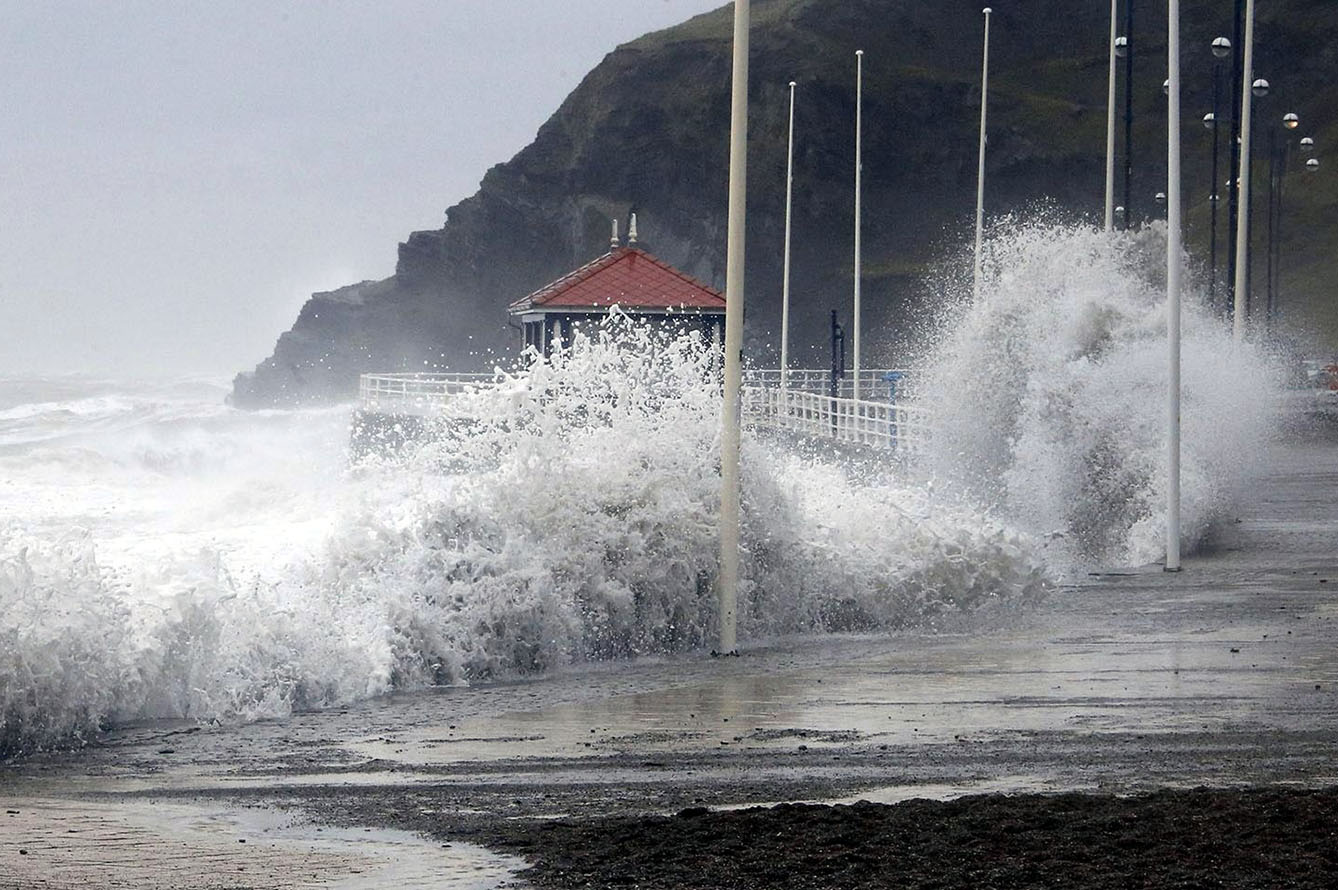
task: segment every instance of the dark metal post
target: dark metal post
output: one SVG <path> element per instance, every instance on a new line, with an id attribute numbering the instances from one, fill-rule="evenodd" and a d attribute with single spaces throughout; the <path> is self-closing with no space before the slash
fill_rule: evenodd
<path id="1" fill-rule="evenodd" d="M 1231 102 L 1232 115 L 1228 199 L 1229 203 L 1228 218 L 1228 235 L 1227 281 L 1228 293 L 1227 304 L 1229 313 L 1235 302 L 1235 281 L 1234 270 L 1236 266 L 1237 253 L 1235 233 L 1237 228 L 1241 183 L 1237 182 L 1240 162 L 1241 112 L 1242 104 L 1244 0 L 1235 0 L 1234 27 L 1232 51 Z"/>
<path id="2" fill-rule="evenodd" d="M 1278 156 L 1279 166 L 1273 178 L 1273 187 L 1276 191 L 1274 202 L 1274 218 L 1270 225 L 1270 259 L 1273 271 L 1273 276 L 1270 287 L 1270 298 L 1268 312 L 1268 322 L 1270 329 L 1275 315 L 1280 305 L 1281 253 L 1282 242 L 1282 219 L 1285 190 L 1285 181 L 1292 142 L 1290 135 L 1286 139 Z"/>
<path id="3" fill-rule="evenodd" d="M 1274 258 L 1275 212 L 1277 161 L 1276 132 L 1271 126 L 1269 132 L 1269 157 L 1268 178 L 1269 182 L 1266 257 L 1266 290 L 1265 325 L 1266 331 L 1271 325 L 1274 306 L 1274 275 L 1275 271 Z"/>
<path id="4" fill-rule="evenodd" d="M 1124 188 L 1124 228 L 1128 230 L 1132 218 L 1131 185 L 1133 165 L 1132 160 L 1133 83 L 1134 39 L 1133 30 L 1134 0 L 1126 0 L 1125 34 L 1126 40 L 1125 71 L 1124 85 L 1125 91 L 1125 117 Z"/>
<path id="5" fill-rule="evenodd" d="M 1262 114 L 1257 113 L 1252 116 L 1251 129 L 1251 175 L 1250 192 L 1252 199 L 1246 208 L 1245 271 L 1246 292 L 1245 297 L 1245 317 L 1247 321 L 1252 317 L 1253 302 L 1252 298 L 1254 285 L 1253 272 L 1253 221 L 1256 216 L 1253 183 L 1257 178 L 1254 164 L 1255 148 L 1258 142 L 1257 135 L 1258 121 Z M 1261 103 L 1256 103 L 1256 110 L 1262 112 Z M 1243 189 L 1248 187 L 1243 183 L 1238 186 Z"/>
<path id="6" fill-rule="evenodd" d="M 829 391 L 832 400 L 830 404 L 830 418 L 833 435 L 836 435 L 838 423 L 838 406 L 835 400 L 840 397 L 841 382 L 845 375 L 845 332 L 837 320 L 837 310 L 831 310 L 831 366 Z"/>
<path id="7" fill-rule="evenodd" d="M 1210 273 L 1208 301 L 1210 306 L 1215 305 L 1215 290 L 1218 277 L 1217 262 L 1217 217 L 1220 200 L 1219 166 L 1220 66 L 1219 61 L 1214 57 L 1213 72 L 1213 105 L 1211 185 L 1209 194 L 1210 206 Z"/>

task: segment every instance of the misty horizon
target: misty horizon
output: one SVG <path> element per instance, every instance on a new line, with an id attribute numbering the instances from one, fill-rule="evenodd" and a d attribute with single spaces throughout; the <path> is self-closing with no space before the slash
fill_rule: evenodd
<path id="1" fill-rule="evenodd" d="M 721 5 L 719 0 L 665 0 L 635 5 L 589 0 L 558 8 L 508 1 L 440 4 L 397 2 L 368 7 L 240 2 L 187 10 L 153 4 L 2 4 L 7 21 L 0 88 L 8 113 L 0 131 L 7 180 L 0 192 L 0 210 L 11 223 L 0 247 L 0 374 L 77 374 L 144 378 L 183 375 L 223 379 L 263 359 L 311 294 L 394 273 L 397 244 L 415 230 L 441 228 L 446 208 L 473 194 L 485 171 L 517 153 L 592 67 L 618 44 Z"/>

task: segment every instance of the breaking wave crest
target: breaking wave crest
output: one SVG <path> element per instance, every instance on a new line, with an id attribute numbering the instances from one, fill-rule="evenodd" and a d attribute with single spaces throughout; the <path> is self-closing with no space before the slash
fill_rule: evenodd
<path id="1" fill-rule="evenodd" d="M 693 335 L 669 339 L 618 315 L 563 356 L 497 375 L 496 385 L 456 397 L 419 443 L 348 462 L 349 408 L 248 414 L 221 407 L 216 392 L 0 384 L 0 754 L 89 739 L 107 725 L 146 719 L 250 720 L 363 699 L 398 690 L 551 670 L 584 661 L 701 649 L 714 641 L 720 400 L 714 351 Z M 1018 224 L 994 237 L 981 298 L 954 306 L 913 390 L 933 417 L 932 446 L 915 471 L 861 480 L 834 463 L 798 457 L 763 439 L 743 441 L 744 545 L 739 619 L 742 638 L 932 626 L 958 616 L 1027 601 L 1045 591 L 1053 572 L 1100 563 L 1141 563 L 1162 557 L 1166 330 L 1158 231 L 1110 236 L 1087 229 Z M 1210 533 L 1264 462 L 1281 403 L 1275 371 L 1265 352 L 1233 343 L 1219 321 L 1189 299 L 1184 318 L 1184 534 L 1189 546 Z"/>
<path id="2" fill-rule="evenodd" d="M 1164 225 L 1114 235 L 1087 228 L 1018 223 L 1008 226 L 988 243 L 988 272 L 978 301 L 956 307 L 916 392 L 933 414 L 933 448 L 926 463 L 929 473 L 1002 518 L 1035 535 L 1048 537 L 1054 557 L 1073 566 L 1143 564 L 1164 558 L 1167 383 Z M 1182 349 L 1182 547 L 1193 550 L 1228 513 L 1265 465 L 1282 410 L 1282 370 L 1264 348 L 1233 342 L 1228 327 L 1205 306 L 1202 292 L 1189 292 L 1184 299 Z"/>
<path id="3" fill-rule="evenodd" d="M 151 521 L 163 534 L 143 535 L 139 525 L 87 525 L 55 535 L 52 523 L 13 523 L 0 532 L 0 750 L 22 750 L 90 736 L 108 724 L 164 717 L 242 721 L 357 700 L 396 690 L 549 670 L 580 661 L 699 649 L 714 639 L 720 401 L 713 352 L 697 337 L 667 338 L 617 316 L 603 330 L 556 360 L 498 376 L 497 386 L 457 397 L 421 443 L 323 477 L 293 472 L 291 449 L 330 447 L 301 437 L 311 427 L 328 437 L 328 415 L 296 418 L 276 433 L 275 420 L 231 413 L 225 440 L 235 443 L 250 429 L 267 447 L 199 472 L 211 478 L 207 510 L 181 502 Z M 739 627 L 746 640 L 791 633 L 877 630 L 927 624 L 994 604 L 1006 606 L 1042 593 L 1047 575 L 1029 538 L 969 508 L 946 507 L 921 488 L 855 482 L 836 466 L 793 457 L 745 439 L 743 584 Z M 137 463 L 135 485 L 120 494 L 148 499 L 181 488 L 180 472 L 160 470 L 162 491 L 144 490 L 149 469 Z M 280 462 L 272 475 L 255 469 L 267 460 Z"/>

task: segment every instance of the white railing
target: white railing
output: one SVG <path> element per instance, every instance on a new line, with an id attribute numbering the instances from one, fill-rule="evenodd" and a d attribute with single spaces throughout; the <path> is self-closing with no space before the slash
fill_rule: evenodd
<path id="1" fill-rule="evenodd" d="M 377 413 L 425 415 L 439 413 L 450 396 L 494 385 L 496 375 L 488 373 L 379 373 L 359 375 L 359 405 L 363 410 Z"/>
<path id="2" fill-rule="evenodd" d="M 921 451 L 927 440 L 928 413 L 902 402 L 908 389 L 906 379 L 896 380 L 895 397 L 885 370 L 861 371 L 861 400 L 852 399 L 853 380 L 838 381 L 838 396 L 831 396 L 829 371 L 799 369 L 789 371 L 783 391 L 779 369 L 756 369 L 745 372 L 741 397 L 744 422 L 755 427 L 787 431 L 805 437 L 893 451 Z M 389 373 L 360 375 L 359 406 L 368 412 L 424 416 L 439 413 L 454 395 L 493 386 L 497 381 L 495 374 L 443 373 Z"/>
<path id="3" fill-rule="evenodd" d="M 778 387 L 744 386 L 742 398 L 742 412 L 746 423 L 756 427 L 786 431 L 812 439 L 833 441 L 890 451 L 920 451 L 927 441 L 927 413 L 919 409 L 886 401 L 855 400 L 816 393 L 790 390 L 783 392 Z"/>

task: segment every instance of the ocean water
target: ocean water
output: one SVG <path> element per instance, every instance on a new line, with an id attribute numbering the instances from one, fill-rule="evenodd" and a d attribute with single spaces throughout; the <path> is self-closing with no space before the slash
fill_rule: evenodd
<path id="1" fill-rule="evenodd" d="M 214 383 L 0 378 L 0 754 L 79 742 L 116 723 L 164 717 L 229 722 L 275 717 L 409 689 L 550 671 L 584 661 L 709 648 L 714 636 L 719 401 L 715 355 L 698 338 L 665 339 L 620 317 L 558 361 L 499 376 L 496 386 L 457 399 L 421 444 L 354 460 L 347 449 L 352 406 L 281 412 L 234 412 Z M 991 280 L 979 302 L 961 301 L 932 332 L 917 397 L 936 414 L 935 444 L 923 462 L 895 473 L 856 478 L 835 463 L 796 457 L 765 441 L 745 437 L 741 638 L 924 628 L 1037 600 L 1063 573 L 1096 561 L 1157 559 L 1164 403 L 1153 238 L 1110 238 L 1084 230 L 1017 226 L 991 244 Z M 1265 450 L 1277 403 L 1270 363 L 1252 350 L 1233 351 L 1216 321 L 1191 309 L 1186 319 L 1186 537 L 1190 546 L 1225 515 L 1260 459 L 1236 453 Z"/>

